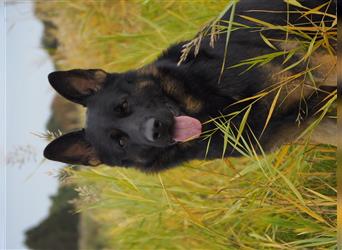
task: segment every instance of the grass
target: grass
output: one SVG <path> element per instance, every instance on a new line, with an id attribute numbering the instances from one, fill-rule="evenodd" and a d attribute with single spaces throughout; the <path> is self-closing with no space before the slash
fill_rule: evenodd
<path id="1" fill-rule="evenodd" d="M 80 171 L 66 170 L 69 176 L 66 181 L 82 187 L 78 190 L 81 196 L 80 211 L 85 210 L 101 226 L 99 230 L 105 248 L 114 249 L 268 249 L 276 248 L 285 249 L 301 249 L 308 247 L 327 249 L 332 248 L 336 243 L 336 216 L 335 149 L 327 147 L 296 147 L 286 146 L 277 152 L 265 158 L 261 157 L 219 160 L 211 162 L 193 162 L 161 174 L 147 176 L 130 169 L 114 169 L 106 167 L 96 168 L 87 168 Z"/>
<path id="2" fill-rule="evenodd" d="M 52 3 L 38 2 L 36 9 L 39 17 L 44 20 L 51 20 L 59 25 L 54 34 L 59 38 L 61 45 L 54 54 L 54 60 L 58 67 L 62 69 L 72 68 L 76 65 L 83 68 L 100 67 L 106 70 L 119 72 L 142 66 L 152 61 L 167 47 L 175 42 L 192 38 L 198 31 L 200 27 L 218 14 L 226 6 L 226 1 L 205 0 L 187 1 L 161 1 L 158 5 L 155 1 L 147 0 L 121 1 L 77 1 L 61 1 Z"/>
<path id="3" fill-rule="evenodd" d="M 316 146 L 306 144 L 286 145 L 270 155 L 258 154 L 248 141 L 254 138 L 244 138 L 242 131 L 248 128 L 248 115 L 252 111 L 253 103 L 270 96 L 270 109 L 265 124 L 265 128 L 279 104 L 280 91 L 295 79 L 303 77 L 309 78 L 312 69 L 308 68 L 296 76 L 292 76 L 253 97 L 239 101 L 249 103 L 240 113 L 212 119 L 217 126 L 216 132 L 222 132 L 227 145 L 231 144 L 243 153 L 246 157 L 211 161 L 193 161 L 159 175 L 146 175 L 131 169 L 111 168 L 105 166 L 75 170 L 67 167 L 64 171 L 64 182 L 75 185 L 80 196 L 77 205 L 83 217 L 81 245 L 85 248 L 118 249 L 336 249 L 336 148 L 324 145 Z M 226 32 L 228 37 L 231 31 L 240 27 L 232 18 L 226 27 L 216 26 L 215 18 L 226 8 L 234 8 L 234 1 L 227 5 L 227 1 L 163 1 L 159 2 L 146 0 L 85 2 L 79 1 L 36 3 L 37 15 L 44 20 L 49 20 L 58 25 L 54 32 L 61 45 L 51 53 L 58 68 L 63 69 L 76 68 L 103 68 L 109 71 L 123 71 L 141 66 L 152 61 L 167 47 L 176 41 L 193 38 L 197 34 L 196 39 L 190 41 L 184 49 L 184 59 L 192 46 L 199 46 L 201 36 L 210 35 L 214 46 L 216 33 Z M 334 54 L 333 48 L 328 42 L 336 36 L 334 23 L 330 28 L 314 24 L 309 32 L 300 27 L 276 27 L 258 20 L 253 20 L 260 29 L 282 29 L 302 37 L 304 41 L 300 48 L 303 52 L 300 63 L 294 62 L 288 66 L 287 70 L 309 61 L 314 51 L 323 48 Z M 287 62 L 294 54 L 293 50 L 278 51 L 246 60 L 232 67 L 259 67 L 281 56 Z M 320 111 L 323 115 L 334 106 L 335 92 Z M 231 122 L 236 115 L 242 115 L 243 120 L 237 128 Z M 275 42 L 261 34 L 266 46 L 274 47 Z M 325 15 L 323 7 L 316 10 L 303 10 L 303 14 L 315 11 Z M 202 28 L 213 19 L 211 29 Z M 306 32 L 318 34 L 309 40 Z M 290 0 L 289 4 L 299 4 L 294 0 Z M 223 70 L 230 67 L 223 62 Z"/>

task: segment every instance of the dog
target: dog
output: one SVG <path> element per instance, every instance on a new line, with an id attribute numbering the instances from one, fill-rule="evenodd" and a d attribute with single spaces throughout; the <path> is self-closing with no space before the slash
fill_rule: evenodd
<path id="1" fill-rule="evenodd" d="M 191 47 L 191 41 L 184 41 L 171 46 L 154 62 L 141 68 L 123 73 L 108 73 L 100 69 L 57 71 L 49 74 L 48 79 L 53 88 L 65 98 L 87 108 L 86 125 L 84 129 L 63 135 L 50 143 L 44 150 L 44 155 L 47 159 L 72 164 L 95 166 L 102 164 L 112 166 L 135 167 L 145 172 L 155 172 L 167 169 L 194 159 L 211 159 L 244 155 L 244 144 L 250 144 L 259 151 L 270 152 L 281 145 L 297 140 L 317 115 L 323 101 L 327 99 L 336 88 L 336 58 L 323 49 L 316 49 L 309 60 L 302 60 L 307 50 L 295 49 L 300 47 L 300 41 L 319 35 L 305 32 L 305 28 L 325 22 L 325 27 L 332 27 L 336 5 L 335 1 L 299 1 L 296 5 L 291 5 L 282 0 L 242 0 L 236 4 L 235 14 L 231 8 L 215 23 L 229 28 L 229 20 L 234 15 L 234 20 L 229 39 L 225 32 L 211 36 L 202 36 L 198 47 Z M 325 142 L 333 145 L 336 126 L 334 122 L 322 120 L 321 127 L 316 129 L 321 136 L 315 143 Z M 279 51 L 295 51 L 291 57 L 286 53 L 266 63 L 251 67 L 247 63 L 248 59 L 274 52 Z M 321 6 L 318 10 L 329 15 L 315 14 L 304 15 L 303 11 Z M 297 25 L 303 28 L 296 33 L 278 27 Z M 292 77 L 308 68 L 313 69 L 309 74 Z M 219 128 L 220 124 L 224 124 L 223 128 L 231 136 L 223 136 Z M 214 26 L 207 26 L 207 32 Z M 256 101 L 263 93 L 267 94 Z M 288 67 L 295 63 L 297 67 Z M 254 20 L 262 20 L 262 24 Z M 331 41 L 333 50 L 335 44 Z"/>

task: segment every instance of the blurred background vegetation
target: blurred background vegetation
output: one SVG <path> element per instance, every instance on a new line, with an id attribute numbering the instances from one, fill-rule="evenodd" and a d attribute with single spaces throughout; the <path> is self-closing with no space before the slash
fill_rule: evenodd
<path id="1" fill-rule="evenodd" d="M 61 187 L 58 195 L 53 200 L 54 204 L 46 221 L 27 232 L 27 245 L 33 249 L 54 249 L 46 246 L 57 244 L 57 249 L 334 249 L 336 245 L 336 148 L 327 146 L 287 145 L 270 155 L 208 161 L 194 161 L 160 174 L 146 175 L 135 170 L 105 167 L 76 169 L 68 167 L 61 172 Z M 118 72 L 136 68 L 150 62 L 171 44 L 181 40 L 190 39 L 206 24 L 221 13 L 227 5 L 227 1 L 216 0 L 176 1 L 161 1 L 145 0 L 87 1 L 36 1 L 36 15 L 44 23 L 45 29 L 42 43 L 54 61 L 56 69 L 85 68 L 98 68 Z M 52 114 L 47 126 L 48 130 L 65 132 L 83 126 L 85 112 L 82 108 L 56 96 L 52 104 Z M 69 228 L 63 227 L 66 218 L 76 211 L 74 219 L 67 219 Z M 65 232 L 69 230 L 69 237 L 57 232 Z M 37 237 L 42 241 L 37 243 Z"/>

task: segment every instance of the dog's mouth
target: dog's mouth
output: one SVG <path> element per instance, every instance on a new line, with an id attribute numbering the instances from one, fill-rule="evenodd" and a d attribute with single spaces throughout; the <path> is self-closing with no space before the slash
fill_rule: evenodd
<path id="1" fill-rule="evenodd" d="M 183 115 L 181 116 L 174 117 L 175 122 L 174 124 L 172 136 L 174 141 L 179 142 L 183 142 L 198 138 L 201 134 L 202 130 L 202 125 L 200 121 L 195 118 L 188 116 Z"/>
<path id="2" fill-rule="evenodd" d="M 201 122 L 197 119 L 186 115 L 181 112 L 176 106 L 170 103 L 165 104 L 173 116 L 174 118 L 174 122 L 171 133 L 172 138 L 174 142 L 183 142 L 198 138 L 200 135 L 202 131 L 202 126 Z"/>

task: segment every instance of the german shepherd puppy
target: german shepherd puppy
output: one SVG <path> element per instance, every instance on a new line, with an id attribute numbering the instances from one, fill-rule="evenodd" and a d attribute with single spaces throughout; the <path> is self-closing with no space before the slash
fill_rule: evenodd
<path id="1" fill-rule="evenodd" d="M 336 4 L 332 1 L 315 0 L 299 1 L 304 7 L 290 5 L 281 0 L 241 0 L 237 5 L 234 17 L 234 25 L 228 42 L 226 32 L 217 36 L 213 47 L 210 36 L 203 36 L 196 54 L 196 48 L 192 48 L 185 59 L 179 64 L 182 53 L 190 41 L 185 41 L 171 46 L 154 62 L 142 68 L 122 73 L 108 73 L 100 69 L 59 71 L 49 74 L 48 79 L 57 92 L 69 100 L 87 107 L 86 127 L 82 130 L 66 134 L 54 140 L 46 148 L 43 154 L 46 158 L 71 164 L 92 165 L 106 164 L 112 166 L 135 167 L 146 172 L 154 172 L 169 168 L 193 159 L 207 159 L 222 158 L 225 137 L 219 131 L 211 135 L 209 148 L 202 135 L 207 131 L 213 131 L 218 125 L 208 121 L 213 118 L 225 116 L 236 133 L 241 124 L 245 124 L 245 129 L 240 138 L 244 138 L 257 148 L 257 141 L 250 138 L 257 138 L 263 149 L 267 152 L 282 144 L 295 140 L 310 123 L 315 112 L 319 109 L 321 101 L 329 95 L 327 89 L 323 91 L 316 87 L 323 85 L 336 85 L 335 72 L 336 58 L 322 49 L 315 50 L 309 60 L 301 60 L 306 54 L 307 48 L 301 49 L 298 41 L 307 39 L 310 44 L 310 37 L 323 38 L 316 34 L 304 33 L 306 27 L 319 26 L 322 20 L 327 28 L 334 24 L 330 14 L 336 15 Z M 234 67 L 245 60 L 274 52 L 275 47 L 281 51 L 296 51 L 290 56 L 278 56 L 269 62 L 247 69 L 250 65 Z M 237 149 L 241 143 L 226 138 L 230 144 L 224 152 L 224 156 L 240 156 L 242 151 Z M 306 8 L 314 8 L 325 3 L 318 11 L 328 15 L 316 14 L 302 15 Z M 297 35 L 279 27 L 292 25 L 303 27 Z M 230 9 L 217 23 L 226 26 L 231 15 Z M 255 96 L 273 88 L 277 89 L 255 102 Z M 263 129 L 272 105 L 274 110 L 266 130 Z M 252 103 L 247 117 L 246 112 L 236 113 Z M 309 74 L 292 77 L 308 69 L 312 69 Z M 262 20 L 266 25 L 262 28 L 254 19 Z M 336 130 L 329 128 L 327 134 L 334 134 Z M 299 61 L 296 67 L 288 67 Z M 233 119 L 228 118 L 237 113 Z M 286 85 L 279 87 L 285 81 Z M 274 28 L 266 24 L 272 24 Z"/>

